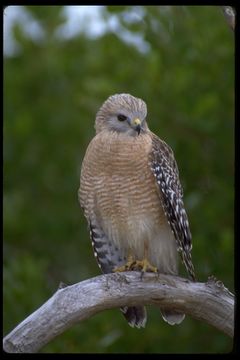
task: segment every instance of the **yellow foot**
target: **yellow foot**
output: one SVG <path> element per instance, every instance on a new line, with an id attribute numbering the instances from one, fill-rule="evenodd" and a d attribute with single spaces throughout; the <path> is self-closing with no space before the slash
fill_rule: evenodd
<path id="1" fill-rule="evenodd" d="M 144 259 L 140 261 L 138 260 L 134 263 L 136 263 L 134 267 L 134 269 L 137 269 L 142 271 L 143 272 L 151 272 L 158 273 L 158 271 L 157 267 L 152 266 L 146 258 L 144 258 Z"/>
<path id="2" fill-rule="evenodd" d="M 157 267 L 152 266 L 146 258 L 140 261 L 141 260 L 134 260 L 132 256 L 131 255 L 128 259 L 127 263 L 125 265 L 118 267 L 113 270 L 113 272 L 119 272 L 130 271 L 139 270 L 143 273 L 146 272 L 151 272 L 158 273 L 158 271 Z"/>
<path id="3" fill-rule="evenodd" d="M 113 270 L 113 272 L 121 272 L 133 270 L 136 263 L 136 262 L 133 258 L 132 256 L 129 256 L 126 264 L 122 266 L 118 267 Z"/>

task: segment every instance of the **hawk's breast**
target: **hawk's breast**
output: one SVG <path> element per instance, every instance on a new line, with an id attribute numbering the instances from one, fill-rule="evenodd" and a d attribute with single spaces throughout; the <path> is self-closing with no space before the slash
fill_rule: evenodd
<path id="1" fill-rule="evenodd" d="M 85 210 L 85 216 L 90 217 L 97 216 L 103 230 L 111 241 L 124 251 L 126 255 L 130 247 L 137 257 L 143 258 L 144 241 L 148 246 L 153 258 L 162 252 L 165 245 L 169 247 L 168 243 L 170 236 L 172 241 L 172 235 L 162 208 L 159 194 L 149 162 L 149 156 L 152 146 L 151 136 L 147 133 L 135 137 L 127 136 L 121 133 L 111 132 L 101 132 L 92 140 L 87 150 L 82 167 L 81 178 L 80 201 Z M 161 237 L 162 244 L 158 241 Z"/>

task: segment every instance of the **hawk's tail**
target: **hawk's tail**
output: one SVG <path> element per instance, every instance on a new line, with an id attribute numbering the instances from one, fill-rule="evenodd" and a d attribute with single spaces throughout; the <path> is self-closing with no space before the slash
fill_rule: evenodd
<path id="1" fill-rule="evenodd" d="M 184 320 L 185 316 L 185 314 L 178 312 L 170 310 L 166 310 L 160 309 L 163 318 L 168 324 L 172 325 L 179 324 Z"/>
<path id="2" fill-rule="evenodd" d="M 136 327 L 138 328 L 145 327 L 145 326 L 147 319 L 147 313 L 145 307 L 140 306 L 134 307 L 130 307 L 124 306 L 126 307 L 121 307 L 120 309 L 131 327 Z"/>

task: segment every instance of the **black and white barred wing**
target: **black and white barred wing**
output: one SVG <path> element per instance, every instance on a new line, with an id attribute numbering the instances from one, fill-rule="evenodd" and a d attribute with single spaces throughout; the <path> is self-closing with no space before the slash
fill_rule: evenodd
<path id="1" fill-rule="evenodd" d="M 171 148 L 163 141 L 159 139 L 156 135 L 152 134 L 152 151 L 150 155 L 151 169 L 156 179 L 157 186 L 160 191 L 160 196 L 163 208 L 169 224 L 171 228 L 177 243 L 177 248 L 180 253 L 182 261 L 184 264 L 192 280 L 195 280 L 195 275 L 191 257 L 192 244 L 191 239 L 192 239 L 188 220 L 183 201 L 183 192 L 179 178 L 178 168 Z"/>

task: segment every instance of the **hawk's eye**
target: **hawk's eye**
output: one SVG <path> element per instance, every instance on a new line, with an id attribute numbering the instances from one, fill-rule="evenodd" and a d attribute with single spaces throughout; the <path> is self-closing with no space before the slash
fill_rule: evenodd
<path id="1" fill-rule="evenodd" d="M 125 115 L 121 114 L 120 113 L 117 117 L 119 121 L 123 121 L 127 120 L 127 117 Z"/>

